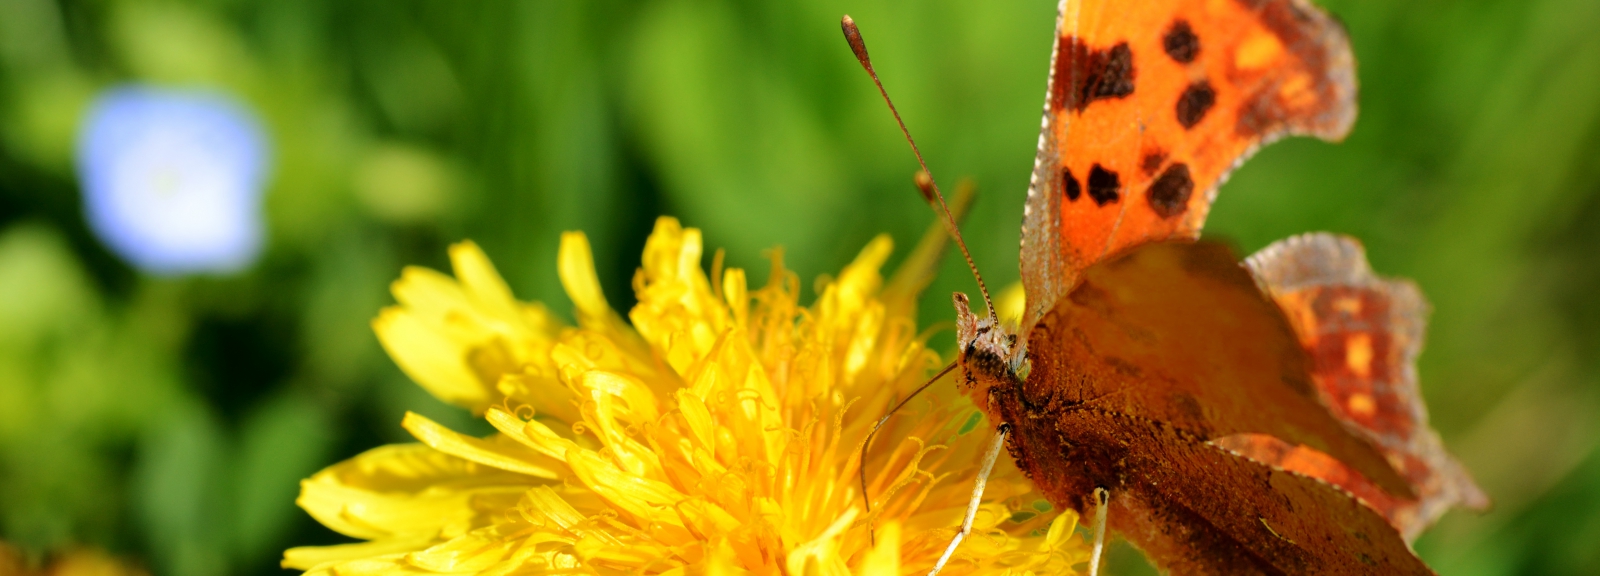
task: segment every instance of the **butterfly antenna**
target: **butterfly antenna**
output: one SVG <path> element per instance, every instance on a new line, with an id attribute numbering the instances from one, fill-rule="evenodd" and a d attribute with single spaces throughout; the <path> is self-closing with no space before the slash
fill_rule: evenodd
<path id="1" fill-rule="evenodd" d="M 976 280 L 990 317 L 995 317 L 995 309 L 985 284 L 965 243 L 955 219 L 907 128 L 871 63 L 869 54 L 856 24 L 849 15 L 843 15 L 841 22 L 842 30 L 855 56 L 874 82 L 909 144 L 922 170 L 916 175 L 916 182 L 926 201 L 937 206 L 943 215 L 949 232 L 956 242 Z"/>
<path id="2" fill-rule="evenodd" d="M 867 493 L 867 480 L 866 459 L 869 448 L 875 436 L 890 417 L 907 404 L 919 394 L 957 367 L 957 363 L 951 363 L 899 402 L 874 424 L 862 445 L 858 469 L 863 500 L 867 511 L 870 512 L 872 508 L 872 502 L 870 497 Z M 875 545 L 875 530 L 870 530 L 873 545 Z"/>

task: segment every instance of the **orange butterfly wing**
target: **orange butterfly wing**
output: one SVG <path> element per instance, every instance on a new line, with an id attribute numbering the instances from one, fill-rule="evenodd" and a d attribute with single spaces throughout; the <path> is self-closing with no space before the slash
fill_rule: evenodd
<path id="1" fill-rule="evenodd" d="M 1322 233 L 1302 235 L 1277 242 L 1246 260 L 1261 287 L 1285 312 L 1311 362 L 1311 374 L 1320 400 L 1347 428 L 1376 447 L 1411 486 L 1418 499 L 1386 499 L 1384 495 L 1364 495 L 1359 477 L 1341 483 L 1337 469 L 1324 473 L 1298 467 L 1268 441 L 1229 447 L 1251 458 L 1326 479 L 1352 491 L 1382 513 L 1409 539 L 1413 539 L 1447 510 L 1458 503 L 1474 509 L 1485 509 L 1490 502 L 1463 468 L 1445 450 L 1439 435 L 1428 426 L 1426 409 L 1418 384 L 1415 362 L 1421 348 L 1428 305 L 1414 283 L 1377 277 L 1371 270 L 1360 242 L 1351 238 Z"/>
<path id="2" fill-rule="evenodd" d="M 1023 333 L 1075 285 L 1082 270 L 1102 258 L 1143 242 L 1198 237 L 1218 186 L 1258 145 L 1286 135 L 1303 133 L 1336 140 L 1346 134 L 1356 114 L 1353 58 L 1343 29 L 1322 11 L 1301 0 L 1062 0 L 1039 148 L 1024 214 L 1022 277 L 1029 298 Z"/>

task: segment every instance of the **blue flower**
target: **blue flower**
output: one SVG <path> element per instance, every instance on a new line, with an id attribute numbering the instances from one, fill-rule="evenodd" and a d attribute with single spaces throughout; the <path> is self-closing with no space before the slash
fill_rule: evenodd
<path id="1" fill-rule="evenodd" d="M 262 246 L 261 196 L 267 175 L 267 142 L 259 122 L 242 104 L 215 92 L 134 87 L 114 88 L 103 93 L 93 105 L 78 139 L 77 164 L 88 222 L 97 236 L 114 252 L 139 269 L 161 275 L 237 271 L 253 263 Z"/>

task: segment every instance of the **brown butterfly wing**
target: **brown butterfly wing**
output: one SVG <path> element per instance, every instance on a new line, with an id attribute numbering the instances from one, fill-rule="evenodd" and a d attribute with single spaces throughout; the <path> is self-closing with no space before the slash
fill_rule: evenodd
<path id="1" fill-rule="evenodd" d="M 1281 311 L 1263 296 L 1229 250 L 1214 243 L 1162 243 L 1143 246 L 1086 270 L 1080 285 L 1037 324 L 1030 336 L 1031 371 L 1019 386 L 991 388 L 991 406 L 1013 427 L 1012 454 L 1052 502 L 1085 511 L 1084 501 L 1095 487 L 1106 487 L 1122 503 L 1113 509 L 1113 523 L 1164 568 L 1188 567 L 1199 573 L 1262 572 L 1358 572 L 1360 568 L 1401 573 L 1428 573 L 1385 519 L 1331 485 L 1306 476 L 1274 469 L 1228 452 L 1207 441 L 1238 434 L 1262 434 L 1331 455 L 1388 492 L 1409 497 L 1409 485 L 1370 444 L 1348 432 L 1316 399 L 1309 361 Z"/>
<path id="2" fill-rule="evenodd" d="M 1285 312 L 1311 362 L 1313 379 L 1319 400 L 1350 430 L 1375 445 L 1412 487 L 1418 498 L 1371 502 L 1409 539 L 1413 539 L 1447 510 L 1458 504 L 1481 510 L 1490 503 L 1463 467 L 1447 453 L 1438 435 L 1428 425 L 1426 407 L 1421 395 L 1414 363 L 1421 350 L 1428 306 L 1417 287 L 1409 282 L 1375 276 L 1357 239 L 1319 232 L 1277 242 L 1248 259 L 1247 265 L 1261 286 Z M 1241 452 L 1262 461 L 1284 465 L 1283 457 L 1260 443 Z"/>
<path id="3" fill-rule="evenodd" d="M 1013 455 L 1047 466 L 1033 473 L 1034 481 L 1059 505 L 1057 498 L 1073 499 L 1069 506 L 1084 512 L 1092 510 L 1085 482 L 1052 482 L 1049 478 L 1080 479 L 1096 476 L 1118 478 L 1112 489 L 1109 525 L 1139 548 L 1168 574 L 1431 574 L 1384 518 L 1354 499 L 1314 478 L 1265 466 L 1234 455 L 1162 423 L 1104 411 L 1086 409 L 1063 413 L 1054 419 L 1018 420 L 1019 434 L 1013 435 Z M 1032 456 L 1061 450 L 1043 437 L 1069 442 L 1065 458 Z"/>
<path id="4" fill-rule="evenodd" d="M 1217 190 L 1229 172 L 1263 143 L 1291 134 L 1308 134 L 1330 139 L 1342 138 L 1356 117 L 1354 61 L 1342 27 L 1304 0 L 1062 0 L 1040 142 L 1024 216 L 1022 275 L 1028 297 L 1025 330 L 1072 288 L 1084 267 L 1139 243 L 1198 236 Z"/>

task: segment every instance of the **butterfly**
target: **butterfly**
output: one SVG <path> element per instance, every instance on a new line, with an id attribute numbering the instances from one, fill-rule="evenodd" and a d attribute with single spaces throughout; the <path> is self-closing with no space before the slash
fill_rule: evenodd
<path id="1" fill-rule="evenodd" d="M 1408 543 L 1453 505 L 1484 508 L 1489 501 L 1428 425 L 1414 367 L 1428 307 L 1414 284 L 1373 274 L 1358 240 L 1330 234 L 1309 234 L 1277 242 L 1241 263 L 1228 247 L 1198 239 L 1209 208 L 1228 174 L 1262 145 L 1291 134 L 1342 140 L 1357 116 L 1354 58 L 1342 26 L 1304 0 L 1065 0 L 1061 1 L 1039 145 L 1024 212 L 1020 262 L 1027 303 L 1019 329 L 1000 323 L 980 280 L 988 313 L 975 315 L 965 294 L 955 294 L 959 365 L 964 390 L 997 428 L 985 471 L 1003 446 L 1052 504 L 1096 516 L 1095 572 L 1107 523 L 1166 571 L 1183 574 L 1364 573 L 1430 574 Z M 858 58 L 877 81 L 855 26 L 846 16 L 845 32 Z M 938 572 L 970 529 L 972 513 L 933 572 Z M 924 195 L 943 203 L 929 176 Z"/>

